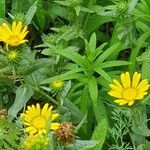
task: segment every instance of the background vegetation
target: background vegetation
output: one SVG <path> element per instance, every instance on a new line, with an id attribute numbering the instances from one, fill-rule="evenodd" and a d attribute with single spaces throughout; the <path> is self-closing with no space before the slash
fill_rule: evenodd
<path id="1" fill-rule="evenodd" d="M 54 0 L 0 0 L 0 23 L 12 24 L 13 20 L 17 21 L 21 20 L 28 28 L 29 32 L 27 38 L 29 41 L 25 44 L 14 48 L 18 53 L 17 59 L 13 60 L 9 58 L 2 42 L 0 48 L 0 108 L 4 108 L 8 111 L 7 120 L 0 120 L 0 148 L 8 150 L 15 149 L 19 149 L 24 136 L 23 129 L 20 123 L 20 113 L 26 105 L 34 104 L 38 102 L 42 105 L 47 102 L 53 105 L 61 115 L 59 119 L 62 122 L 72 122 L 74 126 L 74 137 L 75 139 L 73 143 L 60 143 L 55 140 L 55 137 L 51 137 L 51 141 L 49 145 L 49 149 L 54 150 L 58 149 L 79 150 L 91 149 L 94 150 L 126 150 L 130 149 L 139 150 L 148 150 L 150 145 L 149 141 L 150 131 L 148 128 L 150 114 L 149 107 L 150 103 L 148 95 L 139 103 L 131 107 L 125 106 L 119 106 L 113 102 L 113 98 L 108 95 L 109 85 L 114 78 L 118 79 L 121 73 L 129 71 L 132 75 L 135 71 L 142 73 L 142 78 L 150 80 L 150 2 L 149 0 Z M 52 88 L 52 83 L 57 80 L 64 81 L 64 86 L 60 90 Z M 134 111 L 134 117 L 132 111 Z"/>

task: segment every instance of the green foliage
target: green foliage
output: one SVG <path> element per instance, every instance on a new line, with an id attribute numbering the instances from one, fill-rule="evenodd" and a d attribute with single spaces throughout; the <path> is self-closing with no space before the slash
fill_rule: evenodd
<path id="1" fill-rule="evenodd" d="M 6 3 L 5 0 L 1 0 L 0 5 L 1 6 L 0 11 L 0 18 L 4 18 L 5 14 L 5 7 Z"/>
<path id="2" fill-rule="evenodd" d="M 10 26 L 15 19 L 16 22 L 21 21 L 28 27 L 29 32 L 26 37 L 28 42 L 15 46 L 6 45 L 1 38 L 2 34 L 0 31 L 0 39 L 1 43 L 0 50 L 0 118 L 3 117 L 3 107 L 8 111 L 7 120 L 0 120 L 0 149 L 22 149 L 18 146 L 22 144 L 28 135 L 25 133 L 20 134 L 19 129 L 24 129 L 18 118 L 27 105 L 39 103 L 43 106 L 46 102 L 55 107 L 60 114 L 58 122 L 72 122 L 74 127 L 73 139 L 72 143 L 66 143 L 57 139 L 55 132 L 52 131 L 44 135 L 49 138 L 48 149 L 57 150 L 116 150 L 123 150 L 127 149 L 140 150 L 146 150 L 149 146 L 149 142 L 146 138 L 150 136 L 150 131 L 148 127 L 149 119 L 150 93 L 141 100 L 136 101 L 134 105 L 129 108 L 125 105 L 119 107 L 114 105 L 113 98 L 108 95 L 109 85 L 115 79 L 119 79 L 119 75 L 123 72 L 129 72 L 132 74 L 136 71 L 142 73 L 142 78 L 150 80 L 150 69 L 149 65 L 150 61 L 150 4 L 150 0 L 107 0 L 103 1 L 89 0 L 57 0 L 53 1 L 49 0 L 0 0 L 0 25 L 4 22 Z M 52 83 L 57 80 L 61 80 L 64 84 L 62 88 L 58 90 L 53 90 Z M 17 56 L 13 60 L 8 55 L 13 51 Z M 18 39 L 17 35 L 14 40 Z M 15 123 L 17 118 L 18 124 Z"/>
<path id="3" fill-rule="evenodd" d="M 108 127 L 107 123 L 108 124 L 107 120 L 103 119 L 98 125 L 95 129 L 93 135 L 92 134 L 92 139 L 99 141 L 99 144 L 92 150 L 97 150 L 102 149 L 104 143 L 106 139 L 107 131 Z"/>
<path id="4" fill-rule="evenodd" d="M 14 123 L 11 123 L 6 120 L 4 120 L 0 119 L 0 145 L 1 149 L 7 150 L 10 149 L 8 150 L 18 149 L 19 145 L 19 142 L 18 144 L 20 137 L 20 131 L 19 131 Z"/>

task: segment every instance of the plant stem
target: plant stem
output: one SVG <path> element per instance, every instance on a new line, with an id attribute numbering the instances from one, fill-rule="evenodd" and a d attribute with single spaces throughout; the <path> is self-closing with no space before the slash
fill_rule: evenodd
<path id="1" fill-rule="evenodd" d="M 40 90 L 40 89 L 33 86 L 31 86 L 33 89 L 34 90 L 41 94 L 42 95 L 46 98 L 51 102 L 55 104 L 55 105 L 59 105 L 60 104 L 56 101 L 54 99 L 44 92 Z"/>

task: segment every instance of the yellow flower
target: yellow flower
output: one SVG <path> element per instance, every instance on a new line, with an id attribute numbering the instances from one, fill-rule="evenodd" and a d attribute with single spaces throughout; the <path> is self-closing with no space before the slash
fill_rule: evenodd
<path id="1" fill-rule="evenodd" d="M 56 80 L 52 82 L 52 85 L 53 89 L 58 90 L 62 89 L 64 85 L 64 82 L 60 80 Z"/>
<path id="2" fill-rule="evenodd" d="M 10 45 L 13 46 L 17 46 L 24 43 L 28 41 L 29 40 L 24 39 L 28 32 L 27 30 L 27 26 L 23 27 L 22 21 L 19 21 L 17 24 L 16 21 L 13 21 L 11 29 L 6 23 L 3 23 L 0 27 L 0 41 L 4 42 L 6 45 L 6 46 Z"/>
<path id="3" fill-rule="evenodd" d="M 58 119 L 59 114 L 57 113 L 52 114 L 52 110 L 53 106 L 50 106 L 50 108 L 48 103 L 47 103 L 44 105 L 42 109 L 41 109 L 39 104 L 37 102 L 36 106 L 34 106 L 36 105 L 28 106 L 26 111 L 23 113 L 21 115 L 23 122 L 23 123 L 25 126 L 25 131 L 31 135 L 34 134 L 40 134 L 40 135 L 44 133 L 45 135 L 46 131 L 46 130 L 49 124 L 50 124 L 50 125 L 49 129 L 53 130 L 57 130 L 60 126 L 60 124 L 58 123 L 53 123 L 53 119 L 54 121 L 57 117 Z"/>
<path id="4" fill-rule="evenodd" d="M 47 146 L 49 141 L 50 140 L 42 135 L 35 134 L 37 135 L 31 135 L 26 138 L 23 142 L 22 146 L 23 150 L 37 150 L 35 149 L 43 150 L 47 150 Z"/>
<path id="5" fill-rule="evenodd" d="M 120 105 L 128 104 L 128 106 L 129 106 L 133 105 L 136 100 L 144 99 L 142 98 L 149 93 L 146 91 L 148 90 L 150 85 L 149 84 L 147 79 L 145 79 L 140 82 L 141 76 L 141 74 L 136 72 L 133 75 L 132 80 L 130 77 L 129 72 L 125 72 L 127 73 L 122 73 L 120 77 L 121 79 L 121 84 L 115 79 L 113 80 L 113 84 L 110 84 L 111 91 L 107 93 L 110 95 L 117 98 L 114 102 L 119 104 Z"/>

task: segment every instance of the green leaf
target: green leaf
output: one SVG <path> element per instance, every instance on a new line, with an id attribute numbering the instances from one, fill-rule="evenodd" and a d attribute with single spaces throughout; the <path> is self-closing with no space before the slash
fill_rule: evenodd
<path id="1" fill-rule="evenodd" d="M 37 2 L 36 0 L 32 6 L 31 6 L 27 12 L 25 22 L 26 25 L 29 25 L 31 22 L 36 12 L 37 8 Z"/>
<path id="2" fill-rule="evenodd" d="M 92 140 L 96 140 L 100 142 L 96 145 L 97 146 L 92 149 L 94 150 L 101 150 L 105 141 L 108 129 L 108 123 L 106 119 L 104 119 L 100 121 L 94 131 L 93 135 L 92 136 Z"/>
<path id="3" fill-rule="evenodd" d="M 57 79 L 63 80 L 67 80 L 74 79 L 80 77 L 80 74 L 77 73 L 83 71 L 83 69 L 77 68 L 78 69 L 73 69 L 63 74 L 59 75 L 46 79 L 39 84 L 48 84 L 54 81 L 55 80 L 59 80 Z"/>
<path id="4" fill-rule="evenodd" d="M 71 102 L 66 98 L 64 100 L 63 107 L 68 109 L 66 110 L 71 113 L 71 116 L 74 123 L 78 124 L 83 120 L 84 116 L 83 114 L 78 107 L 77 107 Z"/>
<path id="5" fill-rule="evenodd" d="M 102 63 L 105 59 L 107 59 L 116 49 L 117 51 L 117 49 L 120 45 L 122 43 L 117 43 L 113 45 L 103 52 L 97 59 L 95 63 L 98 64 Z"/>
<path id="6" fill-rule="evenodd" d="M 128 7 L 128 11 L 131 12 L 133 9 L 134 11 L 134 9 L 138 3 L 139 0 L 133 0 L 129 3 Z"/>
<path id="7" fill-rule="evenodd" d="M 98 97 L 98 93 L 97 82 L 95 78 L 93 78 L 89 80 L 89 91 L 92 101 L 93 106 L 93 110 L 95 114 L 95 116 L 97 120 L 98 123 L 100 121 L 104 118 L 106 118 L 106 111 L 103 105 L 102 100 Z"/>
<path id="8" fill-rule="evenodd" d="M 103 24 L 106 22 L 112 21 L 112 18 L 110 17 L 101 16 L 96 14 L 89 14 L 89 15 L 86 19 L 85 23 L 83 27 L 84 32 L 89 35 L 90 34 L 96 30 Z"/>
<path id="9" fill-rule="evenodd" d="M 75 140 L 74 144 L 71 144 L 67 146 L 67 150 L 82 150 L 86 148 L 91 148 L 95 147 L 98 143 L 97 141 L 91 140 Z"/>
<path id="10" fill-rule="evenodd" d="M 75 131 L 73 132 L 78 133 L 79 130 L 86 121 L 87 117 L 87 114 L 86 114 L 81 121 L 75 128 Z"/>
<path id="11" fill-rule="evenodd" d="M 28 88 L 25 86 L 21 85 L 16 91 L 16 95 L 14 103 L 10 108 L 8 111 L 8 117 L 11 121 L 14 117 L 16 117 L 18 112 L 24 107 L 33 94 L 33 91 L 29 88 Z"/>
<path id="12" fill-rule="evenodd" d="M 150 73 L 149 75 L 150 69 L 149 65 L 150 61 L 150 47 L 148 47 L 148 49 L 143 53 L 142 54 L 140 57 L 138 57 L 139 60 L 143 62 L 142 65 L 142 77 L 146 79 L 150 80 Z"/>
<path id="13" fill-rule="evenodd" d="M 44 9 L 42 3 L 43 1 L 42 0 L 38 0 L 38 6 L 37 4 L 38 8 L 37 6 L 36 17 L 37 21 L 41 29 L 43 29 L 45 24 L 45 14 Z"/>
<path id="14" fill-rule="evenodd" d="M 0 18 L 4 18 L 5 16 L 5 0 L 0 0 Z"/>
<path id="15" fill-rule="evenodd" d="M 92 100 L 95 101 L 97 100 L 98 95 L 98 91 L 96 79 L 94 77 L 88 80 L 90 81 L 88 83 L 89 87 L 89 92 Z"/>
<path id="16" fill-rule="evenodd" d="M 93 66 L 94 71 L 95 71 L 99 74 L 105 79 L 109 82 L 112 82 L 112 80 L 110 76 L 103 70 L 99 67 L 97 66 Z"/>
<path id="17" fill-rule="evenodd" d="M 38 59 L 33 62 L 29 63 L 28 65 L 22 66 L 21 67 L 20 69 L 19 67 L 19 73 L 22 75 L 26 75 L 30 74 L 39 69 L 50 66 L 55 64 L 55 60 L 48 58 L 40 58 L 42 59 Z"/>
<path id="18" fill-rule="evenodd" d="M 101 44 L 98 48 L 97 47 L 94 53 L 94 55 L 93 59 L 95 59 L 102 53 L 102 49 L 108 44 L 106 43 Z"/>
<path id="19" fill-rule="evenodd" d="M 19 147 L 18 143 L 20 136 L 21 132 L 20 134 L 20 129 L 12 122 L 11 122 L 7 119 L 0 119 L 0 144 L 1 149 L 6 150 L 11 150 L 18 149 L 18 145 Z"/>
<path id="20" fill-rule="evenodd" d="M 22 5 L 23 7 L 22 3 L 23 5 L 23 0 L 17 1 L 19 0 L 12 0 L 12 8 L 11 12 L 14 14 L 18 12 L 22 12 Z"/>
<path id="21" fill-rule="evenodd" d="M 131 62 L 123 61 L 116 60 L 112 61 L 107 61 L 101 64 L 100 67 L 103 68 L 107 68 L 111 67 L 120 66 L 129 65 L 130 63 Z"/>
<path id="22" fill-rule="evenodd" d="M 140 49 L 144 46 L 145 42 L 150 36 L 150 31 L 146 31 L 148 32 L 143 33 L 138 39 L 136 47 L 133 49 L 132 50 L 132 54 L 131 52 L 130 59 L 131 65 L 129 65 L 129 69 L 132 73 L 135 69 L 136 67 L 136 58 L 138 55 Z"/>
<path id="23" fill-rule="evenodd" d="M 71 50 L 58 50 L 60 51 L 55 51 L 56 53 L 65 57 L 73 61 L 83 68 L 88 68 L 88 62 L 83 58 L 85 57 L 83 57 L 77 53 Z"/>
<path id="24" fill-rule="evenodd" d="M 150 135 L 150 131 L 147 126 L 143 123 L 143 124 L 138 126 L 134 124 L 133 126 L 132 124 L 132 130 L 135 134 L 144 136 L 145 137 L 149 137 Z"/>
<path id="25" fill-rule="evenodd" d="M 96 48 L 96 35 L 97 34 L 93 33 L 90 39 L 89 43 L 90 49 L 91 47 L 91 52 L 95 50 Z"/>

